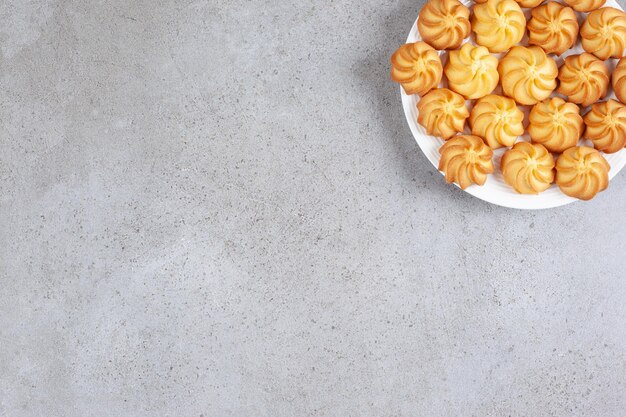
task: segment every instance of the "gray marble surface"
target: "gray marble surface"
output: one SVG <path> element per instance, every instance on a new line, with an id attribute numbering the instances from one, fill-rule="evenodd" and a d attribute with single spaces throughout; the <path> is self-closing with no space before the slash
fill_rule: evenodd
<path id="1" fill-rule="evenodd" d="M 545 211 L 527 212 L 491 206 L 447 184 L 421 153 L 404 120 L 397 87 L 388 80 L 388 58 L 406 36 L 421 4 L 417 1 L 83 0 L 0 0 L 0 416 L 40 416 L 429 416 L 564 416 L 622 417 L 626 408 L 626 250 L 626 175 L 620 174 L 596 200 Z"/>

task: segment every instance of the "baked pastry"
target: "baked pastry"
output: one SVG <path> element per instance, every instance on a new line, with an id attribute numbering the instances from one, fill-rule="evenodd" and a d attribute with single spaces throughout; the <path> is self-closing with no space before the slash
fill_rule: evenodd
<path id="1" fill-rule="evenodd" d="M 553 53 L 560 55 L 573 46 L 577 39 L 579 28 L 576 15 L 572 8 L 564 6 L 556 2 L 551 1 L 535 8 L 531 11 L 532 17 L 528 23 L 527 27 L 529 34 L 529 44 L 538 45 L 547 53 Z"/>
<path id="2" fill-rule="evenodd" d="M 533 8 L 539 5 L 544 1 L 542 0 L 516 0 L 517 3 L 523 8 Z"/>
<path id="3" fill-rule="evenodd" d="M 541 47 L 535 46 L 526 47 L 520 46 L 514 46 L 500 61 L 498 69 L 504 94 L 515 99 L 519 104 L 532 105 L 547 98 L 557 86 L 556 79 L 558 73 L 558 69 L 555 61 L 548 57 Z"/>
<path id="4" fill-rule="evenodd" d="M 583 53 L 579 55 L 571 55 L 565 58 L 564 63 L 560 68 L 558 77 L 560 82 L 557 92 L 568 97 L 569 101 L 575 103 L 580 104 L 584 107 L 588 106 L 596 102 L 607 94 L 609 82 L 609 71 L 605 63 L 589 53 Z"/>
<path id="5" fill-rule="evenodd" d="M 554 168 L 555 164 L 553 155 L 541 144 L 531 144 L 527 142 L 518 142 L 510 149 L 505 152 L 501 160 L 501 170 L 503 175 L 504 181 L 512 187 L 520 194 L 537 194 L 546 190 L 551 185 L 554 180 Z"/>
<path id="6" fill-rule="evenodd" d="M 583 119 L 580 115 L 579 107 L 575 104 L 569 103 L 559 97 L 555 97 L 536 104 L 532 109 L 529 115 L 529 119 L 528 132 L 533 142 L 544 145 L 549 151 L 558 153 L 577 145 L 584 129 L 584 124 Z"/>
<path id="7" fill-rule="evenodd" d="M 512 146 L 520 135 L 524 135 L 524 128 L 523 124 L 524 114 L 517 106 L 514 100 L 504 97 L 496 95 L 488 95 L 478 100 L 471 111 L 469 121 L 473 134 L 484 139 L 488 146 L 495 149 L 505 146 Z"/>
<path id="8" fill-rule="evenodd" d="M 475 5 L 473 9 L 473 14 L 471 22 L 472 28 L 476 35 L 475 39 L 477 44 L 487 47 L 490 52 L 496 53 L 506 51 L 521 40 L 525 32 L 526 20 L 524 15 L 518 3 L 513 0 L 488 0 L 484 3 Z"/>
<path id="9" fill-rule="evenodd" d="M 422 96 L 440 83 L 442 77 L 443 67 L 438 52 L 426 43 L 420 42 L 404 44 L 391 56 L 391 79 L 401 84 L 406 94 L 410 95 L 415 94 Z"/>
<path id="10" fill-rule="evenodd" d="M 457 0 L 429 0 L 422 9 L 419 14 L 419 18 L 417 24 L 418 30 L 423 40 L 438 50 L 458 48 L 462 42 L 470 33 L 469 9 Z"/>
<path id="11" fill-rule="evenodd" d="M 589 12 L 597 9 L 601 7 L 605 4 L 606 0 L 563 0 L 566 4 L 572 7 L 575 11 L 580 12 Z"/>
<path id="12" fill-rule="evenodd" d="M 424 127 L 429 135 L 438 136 L 447 139 L 459 132 L 463 131 L 469 112 L 466 106 L 464 97 L 448 89 L 442 88 L 433 90 L 420 99 L 417 105 L 418 113 L 418 123 Z"/>
<path id="13" fill-rule="evenodd" d="M 439 151 L 441 155 L 438 168 L 440 171 L 444 172 L 447 183 L 455 182 L 463 189 L 473 184 L 483 185 L 487 179 L 487 175 L 494 172 L 493 155 L 492 149 L 486 145 L 481 138 L 473 135 L 458 135 L 448 141 L 441 147 Z"/>
<path id="14" fill-rule="evenodd" d="M 606 153 L 614 153 L 619 151 L 626 146 L 626 106 L 614 100 L 611 99 L 605 102 L 593 104 L 592 108 L 584 117 L 586 128 L 584 136 L 592 141 L 596 149 Z"/>
<path id="15" fill-rule="evenodd" d="M 569 196 L 583 200 L 589 200 L 594 197 L 597 193 L 606 189 L 609 183 L 608 174 L 610 166 L 603 156 L 596 150 L 592 148 L 583 146 L 566 149 L 558 158 L 556 162 L 556 183 L 560 188 L 563 193 Z"/>
<path id="16" fill-rule="evenodd" d="M 467 42 L 458 50 L 449 51 L 448 60 L 444 69 L 449 88 L 456 92 L 461 94 L 468 99 L 474 99 L 482 97 L 492 92 L 496 87 L 499 81 L 499 77 L 497 69 L 498 65 L 498 59 L 494 56 L 489 54 L 487 48 L 480 46 L 474 46 Z"/>
<path id="17" fill-rule="evenodd" d="M 626 46 L 626 13 L 615 8 L 609 7 L 605 7 L 596 10 L 590 13 L 581 28 L 580 33 L 582 41 L 582 46 L 585 51 L 592 53 L 603 61 L 609 58 L 618 58 L 622 57 Z"/>
<path id="18" fill-rule="evenodd" d="M 519 7 L 530 8 L 537 6 L 544 0 L 516 0 L 516 2 L 521 6 Z M 488 0 L 476 0 L 475 3 L 480 4 L 480 3 L 484 3 Z"/>
<path id="19" fill-rule="evenodd" d="M 614 71 L 612 75 L 612 84 L 614 92 L 619 101 L 626 104 L 626 58 L 622 58 L 618 62 Z"/>

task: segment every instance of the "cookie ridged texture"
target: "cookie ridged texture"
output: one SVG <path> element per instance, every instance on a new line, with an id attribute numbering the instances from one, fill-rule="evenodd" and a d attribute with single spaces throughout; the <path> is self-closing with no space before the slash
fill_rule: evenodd
<path id="1" fill-rule="evenodd" d="M 529 44 L 537 45 L 543 48 L 546 53 L 553 53 L 560 55 L 573 46 L 577 39 L 578 35 L 579 27 L 576 16 L 572 8 L 564 6 L 555 2 L 549 2 L 541 6 L 537 7 L 532 10 L 532 17 L 528 23 L 527 27 L 529 34 Z"/>
<path id="2" fill-rule="evenodd" d="M 424 127 L 428 134 L 441 137 L 447 139 L 459 132 L 463 131 L 469 112 L 466 106 L 464 97 L 448 89 L 442 88 L 433 90 L 424 96 L 417 105 L 418 113 L 418 123 Z"/>
<path id="3" fill-rule="evenodd" d="M 514 45 L 520 42 L 525 32 L 526 20 L 524 15 L 518 3 L 513 0 L 490 0 L 481 4 L 476 4 L 473 9 L 474 13 L 471 20 L 472 28 L 476 36 L 476 43 L 488 48 L 490 52 L 505 52 Z"/>
<path id="4" fill-rule="evenodd" d="M 610 169 L 610 165 L 602 155 L 595 149 L 584 146 L 577 146 L 566 150 L 559 156 L 556 162 L 556 183 L 565 195 L 583 200 L 589 200 L 608 187 L 609 180 L 608 175 Z"/>
<path id="5" fill-rule="evenodd" d="M 558 77 L 560 82 L 557 92 L 568 97 L 569 101 L 579 104 L 585 107 L 594 103 L 606 96 L 610 78 L 609 71 L 605 63 L 589 53 L 585 53 L 578 55 L 571 55 L 565 58 L 564 63 L 560 68 Z"/>
<path id="6" fill-rule="evenodd" d="M 606 153 L 614 153 L 619 151 L 626 146 L 626 106 L 612 99 L 605 102 L 594 104 L 589 112 L 585 115 L 584 120 L 586 126 L 585 137 L 592 141 L 595 148 Z"/>
<path id="7" fill-rule="evenodd" d="M 458 135 L 449 140 L 441 147 L 439 151 L 441 155 L 438 168 L 440 171 L 444 172 L 447 183 L 456 182 L 463 190 L 472 184 L 483 185 L 488 175 L 494 172 L 493 155 L 493 150 L 485 144 L 480 137 L 472 135 Z"/>
<path id="8" fill-rule="evenodd" d="M 533 8 L 539 5 L 544 1 L 542 0 L 516 0 L 517 3 L 523 8 Z"/>
<path id="9" fill-rule="evenodd" d="M 620 101 L 624 104 L 626 104 L 626 58 L 622 58 L 618 63 L 612 75 L 612 84 L 614 92 L 618 99 Z"/>
<path id="10" fill-rule="evenodd" d="M 590 13 L 581 28 L 580 33 L 582 41 L 582 46 L 585 51 L 592 53 L 601 60 L 605 60 L 609 58 L 619 58 L 623 56 L 624 49 L 626 48 L 626 13 L 615 8 L 609 7 L 605 7 L 596 10 Z"/>
<path id="11" fill-rule="evenodd" d="M 420 41 L 420 42 L 404 44 L 393 54 L 390 61 L 392 66 L 391 73 L 391 79 L 401 84 L 407 95 L 416 94 L 422 96 L 430 90 L 438 85 L 442 78 L 443 68 L 438 52 L 429 45 Z"/>
<path id="12" fill-rule="evenodd" d="M 469 19 L 470 13 L 469 9 L 457 0 L 429 0 L 419 13 L 418 26 L 418 30 L 424 41 L 439 50 L 448 49 L 454 49 L 459 47 L 464 39 L 469 35 L 471 27 Z"/>
<path id="13" fill-rule="evenodd" d="M 496 95 L 488 95 L 478 100 L 475 104 L 471 112 L 469 121 L 473 134 L 484 139 L 488 146 L 495 149 L 505 146 L 512 146 L 520 135 L 524 135 L 524 128 L 523 124 L 524 114 L 517 106 L 514 100 L 509 98 Z"/>
<path id="14" fill-rule="evenodd" d="M 533 142 L 541 144 L 547 148 L 550 152 L 561 152 L 569 148 L 576 146 L 584 130 L 584 124 L 583 119 L 580 115 L 580 108 L 575 104 L 569 103 L 559 97 L 555 97 L 536 104 L 532 109 L 529 115 L 529 119 L 528 132 Z"/>
<path id="15" fill-rule="evenodd" d="M 482 46 L 476 46 L 466 43 L 458 50 L 449 51 L 448 60 L 444 70 L 448 83 L 449 88 L 456 92 L 461 94 L 468 99 L 474 99 L 482 97 L 492 92 L 497 86 L 499 79 L 499 75 L 497 70 L 498 64 L 498 59 L 489 53 L 488 49 Z"/>
<path id="16" fill-rule="evenodd" d="M 519 104 L 532 105 L 549 97 L 557 85 L 556 80 L 558 73 L 558 69 L 555 61 L 547 56 L 543 49 L 537 46 L 524 47 L 515 45 L 500 61 L 498 69 L 504 94 L 516 100 Z"/>
<path id="17" fill-rule="evenodd" d="M 573 8 L 575 11 L 582 12 L 589 12 L 597 9 L 603 6 L 606 2 L 606 0 L 563 0 L 566 4 Z"/>
<path id="18" fill-rule="evenodd" d="M 554 180 L 554 169 L 555 163 L 554 158 L 550 152 L 542 145 L 538 144 L 531 144 L 527 142 L 518 142 L 510 149 L 505 152 L 501 160 L 501 169 L 503 176 L 505 182 L 515 189 L 515 191 L 521 194 L 537 194 L 546 190 L 551 185 Z"/>

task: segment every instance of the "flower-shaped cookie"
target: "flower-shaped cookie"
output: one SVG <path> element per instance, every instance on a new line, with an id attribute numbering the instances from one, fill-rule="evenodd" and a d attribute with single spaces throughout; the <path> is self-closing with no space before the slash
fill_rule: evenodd
<path id="1" fill-rule="evenodd" d="M 582 12 L 589 12 L 599 8 L 605 4 L 606 0 L 565 0 L 563 2 L 572 7 L 575 11 Z"/>
<path id="2" fill-rule="evenodd" d="M 592 53 L 603 61 L 609 58 L 618 58 L 622 57 L 626 44 L 626 13 L 620 10 L 610 7 L 604 7 L 594 11 L 589 14 L 580 31 L 583 49 L 588 52 Z"/>
<path id="3" fill-rule="evenodd" d="M 501 160 L 501 170 L 503 175 L 504 181 L 516 190 L 519 194 L 537 194 L 546 190 L 551 185 L 554 180 L 554 170 L 555 162 L 551 153 L 543 146 L 539 144 L 531 144 L 527 142 L 518 142 L 510 149 L 505 152 Z"/>
<path id="4" fill-rule="evenodd" d="M 463 131 L 465 122 L 469 115 L 464 98 L 460 95 L 448 89 L 443 88 L 433 90 L 420 99 L 417 105 L 418 113 L 418 123 L 426 128 L 427 134 L 438 136 L 447 139 L 459 132 Z"/>
<path id="5" fill-rule="evenodd" d="M 520 104 L 531 105 L 543 100 L 550 96 L 551 92 L 557 87 L 556 78 L 558 74 L 558 69 L 555 61 L 548 57 L 541 47 L 535 46 L 526 47 L 520 46 L 515 46 L 502 58 L 498 66 L 498 70 L 504 94 L 513 98 Z"/>
<path id="6" fill-rule="evenodd" d="M 520 6 L 521 7 L 526 8 L 530 8 L 535 7 L 542 3 L 543 0 L 515 0 Z M 487 0 L 476 0 L 475 3 L 479 4 L 487 2 Z"/>
<path id="7" fill-rule="evenodd" d="M 583 119 L 580 115 L 579 107 L 575 104 L 569 103 L 559 97 L 555 97 L 536 104 L 532 109 L 529 115 L 529 119 L 528 132 L 533 142 L 544 145 L 550 152 L 560 152 L 577 145 L 584 129 Z"/>
<path id="8" fill-rule="evenodd" d="M 614 92 L 617 97 L 622 103 L 626 104 L 626 58 L 619 59 L 619 61 L 612 75 L 612 84 Z"/>
<path id="9" fill-rule="evenodd" d="M 573 46 L 577 39 L 579 27 L 576 16 L 572 8 L 563 6 L 561 4 L 551 1 L 532 10 L 532 17 L 528 23 L 527 28 L 529 32 L 529 44 L 537 45 L 542 47 L 546 53 L 553 53 L 560 55 Z"/>
<path id="10" fill-rule="evenodd" d="M 493 155 L 492 149 L 486 145 L 480 137 L 469 135 L 458 135 L 449 140 L 441 147 L 439 151 L 441 155 L 438 169 L 445 173 L 445 178 L 448 183 L 455 182 L 463 189 L 473 184 L 483 185 L 487 179 L 487 175 L 494 172 Z"/>
<path id="11" fill-rule="evenodd" d="M 558 158 L 556 162 L 556 183 L 560 188 L 563 193 L 569 196 L 583 200 L 589 200 L 594 197 L 597 193 L 606 189 L 609 183 L 608 174 L 610 166 L 603 156 L 596 150 L 592 148 L 583 146 L 566 149 Z"/>
<path id="12" fill-rule="evenodd" d="M 533 8 L 539 5 L 544 1 L 542 0 L 516 0 L 519 5 L 523 8 Z"/>
<path id="13" fill-rule="evenodd" d="M 391 79 L 401 84 L 406 94 L 417 94 L 421 96 L 438 85 L 441 80 L 443 70 L 440 58 L 436 50 L 424 42 L 417 42 L 402 45 L 391 57 Z"/>
<path id="14" fill-rule="evenodd" d="M 472 24 L 472 29 L 475 33 L 476 37 L 476 43 L 488 48 L 490 52 L 502 52 L 506 51 L 521 40 L 525 32 L 526 20 L 524 15 L 518 3 L 513 0 L 490 0 L 481 4 L 476 4 L 473 9 Z"/>
<path id="15" fill-rule="evenodd" d="M 598 59 L 594 55 L 587 53 L 583 53 L 579 55 L 571 55 L 565 58 L 564 63 L 560 68 L 558 77 L 560 82 L 557 92 L 568 97 L 569 101 L 580 104 L 584 107 L 589 106 L 605 96 L 607 92 L 609 83 L 609 72 L 607 67 L 604 62 Z"/>
<path id="16" fill-rule="evenodd" d="M 515 142 L 517 137 L 524 134 L 524 128 L 523 124 L 524 114 L 517 106 L 514 100 L 504 97 L 496 95 L 488 95 L 478 100 L 475 104 L 470 114 L 469 122 L 472 129 L 472 134 L 482 137 L 493 150 L 505 146 L 512 146 Z"/>
<path id="17" fill-rule="evenodd" d="M 626 106 L 614 100 L 610 99 L 609 101 L 594 104 L 589 112 L 584 117 L 586 128 L 584 136 L 592 141 L 595 148 L 606 153 L 614 153 L 619 151 L 626 146 Z"/>
<path id="18" fill-rule="evenodd" d="M 448 60 L 444 70 L 447 78 L 449 88 L 463 95 L 468 99 L 474 99 L 482 97 L 492 92 L 498 84 L 499 78 L 497 69 L 498 65 L 498 59 L 494 56 L 490 55 L 486 47 L 478 46 L 474 46 L 467 42 L 458 50 L 449 51 Z"/>
<path id="19" fill-rule="evenodd" d="M 419 18 L 417 24 L 418 30 L 424 41 L 431 45 L 438 50 L 458 48 L 470 32 L 469 9 L 457 0 L 429 0 L 419 13 Z"/>

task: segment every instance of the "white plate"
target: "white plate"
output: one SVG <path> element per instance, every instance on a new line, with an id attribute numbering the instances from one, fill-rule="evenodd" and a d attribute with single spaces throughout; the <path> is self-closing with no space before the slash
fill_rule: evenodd
<path id="1" fill-rule="evenodd" d="M 472 185 L 464 190 L 470 194 L 488 202 L 506 207 L 521 209 L 542 209 L 556 207 L 571 203 L 577 200 L 563 194 L 555 184 L 544 192 L 537 195 L 520 195 L 504 182 L 499 169 L 500 159 L 506 148 L 494 150 L 494 163 L 497 169 L 495 173 L 489 176 L 486 182 L 483 186 Z M 428 135 L 423 127 L 417 123 L 418 110 L 416 106 L 419 100 L 419 95 L 408 95 L 400 88 L 402 102 L 406 118 L 413 134 L 418 144 L 428 159 L 437 169 L 439 160 L 439 149 L 444 142 L 441 138 Z M 626 151 L 623 150 L 613 154 L 604 154 L 611 167 L 609 174 L 611 180 L 626 164 Z M 558 57 L 551 55 L 560 67 L 566 55 L 583 53 L 583 50 L 579 41 L 571 50 Z M 417 19 L 407 38 L 407 43 L 412 43 L 421 40 L 417 27 Z M 608 0 L 604 5 L 622 9 L 616 1 Z M 609 60 L 608 64 L 612 72 L 617 60 Z M 586 14 L 577 12 L 581 26 Z M 520 106 L 527 115 L 529 106 Z M 523 9 L 528 19 L 531 9 Z M 471 2 L 466 0 L 461 0 L 468 8 Z M 520 139 L 530 141 L 527 133 Z M 616 98 L 611 90 L 607 98 Z M 581 140 L 581 144 L 591 145 L 588 141 Z M 525 37 L 520 44 L 526 44 L 527 38 Z M 604 193 L 611 193 L 610 187 Z M 467 127 L 465 133 L 471 133 Z M 495 93 L 500 93 L 499 86 Z M 465 42 L 470 41 L 469 37 Z M 583 115 L 586 109 L 582 110 Z"/>

